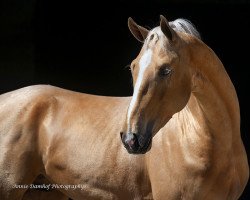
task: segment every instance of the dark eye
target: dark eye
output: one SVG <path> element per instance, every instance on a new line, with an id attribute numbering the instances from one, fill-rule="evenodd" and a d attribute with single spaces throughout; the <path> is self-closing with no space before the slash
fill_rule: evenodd
<path id="1" fill-rule="evenodd" d="M 159 76 L 163 77 L 166 76 L 170 75 L 172 70 L 171 70 L 169 66 L 162 66 L 159 70 Z"/>

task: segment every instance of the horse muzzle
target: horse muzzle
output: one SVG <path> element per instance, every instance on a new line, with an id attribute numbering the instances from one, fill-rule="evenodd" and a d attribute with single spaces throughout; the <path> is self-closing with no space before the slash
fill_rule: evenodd
<path id="1" fill-rule="evenodd" d="M 143 137 L 141 134 L 131 133 L 127 133 L 125 134 L 121 132 L 121 134 L 120 132 L 122 142 L 127 150 L 129 154 L 144 154 L 148 151 L 149 151 L 151 147 L 152 139 L 151 137 L 146 137 L 148 138 Z"/>

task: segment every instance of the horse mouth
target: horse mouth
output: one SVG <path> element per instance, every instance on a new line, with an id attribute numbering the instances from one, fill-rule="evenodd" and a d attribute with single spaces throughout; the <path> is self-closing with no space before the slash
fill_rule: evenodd
<path id="1" fill-rule="evenodd" d="M 144 154 L 146 153 L 151 149 L 152 145 L 152 137 L 150 137 L 150 139 L 149 137 L 143 146 L 140 146 L 139 144 L 139 148 L 137 150 L 127 149 L 128 153 L 131 154 Z"/>

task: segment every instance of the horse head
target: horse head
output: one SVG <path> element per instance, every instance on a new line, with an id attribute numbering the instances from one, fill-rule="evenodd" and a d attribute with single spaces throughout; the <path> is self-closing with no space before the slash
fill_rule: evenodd
<path id="1" fill-rule="evenodd" d="M 160 26 L 154 28 L 150 30 L 136 24 L 132 18 L 128 18 L 128 26 L 131 32 L 136 39 L 143 43 L 140 53 L 132 62 L 130 66 L 132 74 L 134 90 L 132 98 L 127 110 L 126 117 L 123 128 L 121 132 L 121 139 L 128 152 L 134 154 L 143 154 L 150 150 L 153 137 L 171 118 L 175 114 L 184 108 L 188 101 L 191 93 L 191 77 L 189 67 L 189 60 L 187 44 L 184 39 L 180 36 L 180 32 L 185 32 L 184 34 L 194 35 L 199 37 L 198 32 L 193 28 L 192 24 L 187 21 L 179 22 L 181 21 L 168 22 L 166 18 L 160 15 Z"/>

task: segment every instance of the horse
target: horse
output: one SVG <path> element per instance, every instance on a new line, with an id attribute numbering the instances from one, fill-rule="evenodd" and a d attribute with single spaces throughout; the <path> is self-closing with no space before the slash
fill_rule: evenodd
<path id="1" fill-rule="evenodd" d="M 130 65 L 133 80 L 134 90 L 132 97 L 114 97 L 102 96 L 80 93 L 48 85 L 36 85 L 23 88 L 0 95 L 0 196 L 2 200 L 12 199 L 17 200 L 22 199 L 27 189 L 26 185 L 33 183 L 38 176 L 42 175 L 64 195 L 73 199 L 153 199 L 157 200 L 198 199 L 227 199 L 231 200 L 238 199 L 242 193 L 247 183 L 249 175 L 249 168 L 246 154 L 240 133 L 240 117 L 239 104 L 235 89 L 222 63 L 213 51 L 201 40 L 198 32 L 190 22 L 183 19 L 168 22 L 166 18 L 160 15 L 160 25 L 150 30 L 138 25 L 132 18 L 128 18 L 128 26 L 133 36 L 143 44 L 140 52 Z M 73 189 L 67 189 L 66 186 L 80 186 Z"/>

